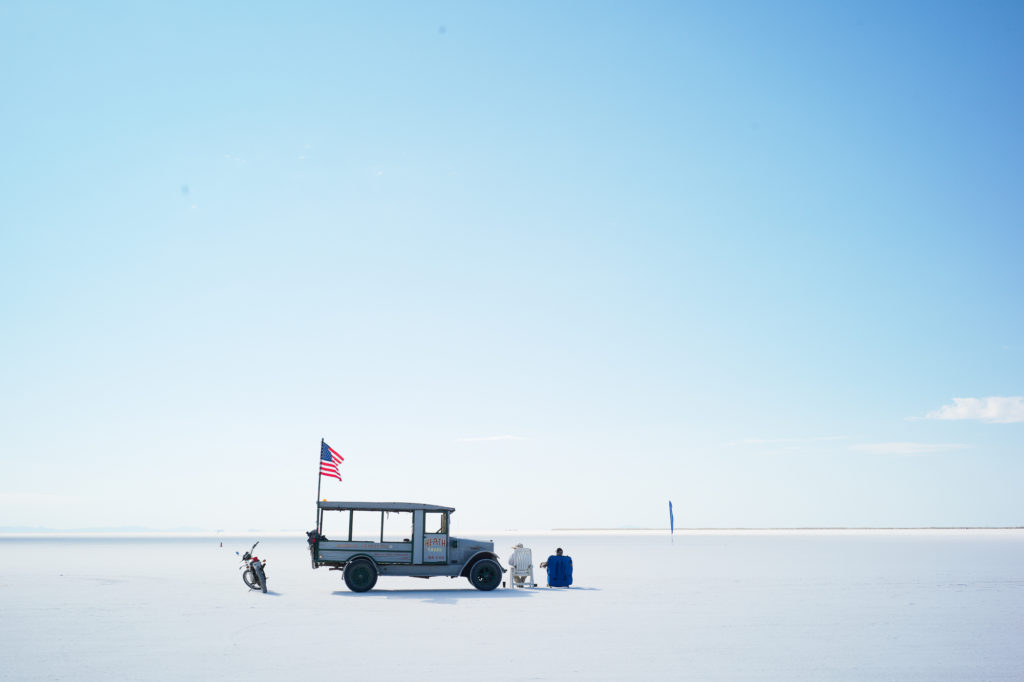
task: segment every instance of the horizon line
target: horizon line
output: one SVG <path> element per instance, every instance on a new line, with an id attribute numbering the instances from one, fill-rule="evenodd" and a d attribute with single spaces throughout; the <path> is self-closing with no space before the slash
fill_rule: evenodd
<path id="1" fill-rule="evenodd" d="M 92 536 L 117 537 L 164 537 L 187 538 L 234 537 L 277 537 L 304 536 L 306 531 L 295 529 L 268 530 L 264 529 L 226 530 L 206 531 L 197 529 L 179 530 L 97 528 L 81 529 L 24 528 L 19 530 L 8 528 L 0 530 L 0 539 L 11 539 L 21 537 L 77 537 Z M 972 530 L 1024 530 L 1024 526 L 797 526 L 781 527 L 696 527 L 676 528 L 680 533 L 695 532 L 738 532 L 805 531 L 881 531 Z M 502 535 L 513 534 L 572 532 L 646 533 L 659 532 L 673 534 L 669 527 L 564 527 L 547 529 L 518 529 L 512 528 L 500 530 L 468 529 L 464 533 L 490 532 Z"/>

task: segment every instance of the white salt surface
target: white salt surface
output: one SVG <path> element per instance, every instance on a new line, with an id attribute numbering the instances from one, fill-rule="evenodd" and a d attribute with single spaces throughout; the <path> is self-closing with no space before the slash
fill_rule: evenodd
<path id="1" fill-rule="evenodd" d="M 357 595 L 346 590 L 338 572 L 311 569 L 304 538 L 263 540 L 256 553 L 267 558 L 269 595 L 246 590 L 233 551 L 246 549 L 254 540 L 209 538 L 191 539 L 0 539 L 0 678 L 7 680 L 186 680 L 390 679 L 781 680 L 1022 680 L 1024 671 L 1024 531 L 783 532 L 747 532 L 664 534 L 565 534 L 493 536 L 503 564 L 517 540 L 532 546 L 537 563 L 560 545 L 574 558 L 576 588 L 478 592 L 465 580 L 382 577 L 372 592 Z"/>

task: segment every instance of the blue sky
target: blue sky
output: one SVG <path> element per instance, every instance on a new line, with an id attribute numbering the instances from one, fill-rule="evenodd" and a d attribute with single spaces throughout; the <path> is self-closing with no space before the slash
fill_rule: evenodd
<path id="1" fill-rule="evenodd" d="M 415 500 L 456 506 L 458 525 L 484 529 L 666 525 L 666 500 L 674 500 L 677 525 L 690 527 L 1020 525 L 1024 516 L 1017 485 L 1024 475 L 1024 193 L 1024 87 L 1024 11 L 1017 3 L 636 3 L 138 4 L 111 2 L 93 5 L 9 3 L 0 8 L 0 124 L 5 132 L 0 175 L 0 526 L 291 529 L 311 525 L 320 437 L 345 455 L 344 482 L 323 484 L 331 499 Z"/>

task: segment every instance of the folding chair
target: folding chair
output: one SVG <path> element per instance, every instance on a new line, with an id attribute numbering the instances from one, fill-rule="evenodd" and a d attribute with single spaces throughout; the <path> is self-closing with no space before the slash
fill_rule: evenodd
<path id="1" fill-rule="evenodd" d="M 509 561 L 509 576 L 508 587 L 536 587 L 533 571 L 532 556 L 531 550 L 519 544 L 514 548 L 514 552 Z"/>

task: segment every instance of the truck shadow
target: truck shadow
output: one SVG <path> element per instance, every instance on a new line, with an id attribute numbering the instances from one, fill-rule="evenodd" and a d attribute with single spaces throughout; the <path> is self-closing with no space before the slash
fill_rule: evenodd
<path id="1" fill-rule="evenodd" d="M 431 603 L 446 604 L 455 604 L 462 600 L 479 599 L 512 599 L 529 597 L 537 590 L 505 589 L 496 589 L 492 591 L 481 591 L 474 588 L 466 589 L 448 589 L 426 590 L 422 589 L 402 590 L 386 590 L 376 589 L 362 593 L 356 593 L 349 591 L 333 591 L 333 595 L 341 597 L 365 599 L 374 597 L 388 599 L 418 600 Z"/>

